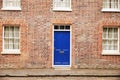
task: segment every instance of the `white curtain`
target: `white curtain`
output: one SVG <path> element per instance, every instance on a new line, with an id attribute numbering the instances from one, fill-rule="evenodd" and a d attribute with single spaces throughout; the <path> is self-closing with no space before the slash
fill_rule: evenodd
<path id="1" fill-rule="evenodd" d="M 103 8 L 109 8 L 109 3 L 110 5 L 109 1 L 110 0 L 103 0 Z"/>
<path id="2" fill-rule="evenodd" d="M 19 49 L 19 27 L 9 26 L 10 27 L 7 26 L 5 27 L 4 28 L 4 49 Z"/>
<path id="3" fill-rule="evenodd" d="M 119 9 L 118 8 L 119 1 L 118 0 L 115 0 L 115 4 L 114 8 L 117 9 L 115 8 Z"/>
<path id="4" fill-rule="evenodd" d="M 14 5 L 15 3 L 15 7 L 20 7 L 20 0 L 15 0 L 15 1 Z"/>
<path id="5" fill-rule="evenodd" d="M 4 7 L 8 6 L 6 4 L 6 0 L 3 0 L 3 7 Z"/>
<path id="6" fill-rule="evenodd" d="M 9 27 L 4 27 L 4 47 L 5 49 L 9 49 Z"/>
<path id="7" fill-rule="evenodd" d="M 103 8 L 108 8 L 108 9 L 112 8 L 113 9 L 117 9 L 118 7 L 118 2 L 119 4 L 118 0 L 103 0 Z"/>
<path id="8" fill-rule="evenodd" d="M 111 8 L 116 9 L 118 8 L 118 0 L 111 0 Z"/>
<path id="9" fill-rule="evenodd" d="M 54 0 L 54 6 L 56 7 L 58 7 L 61 8 L 59 7 L 64 8 L 69 8 L 70 6 L 70 0 Z"/>
<path id="10" fill-rule="evenodd" d="M 20 0 L 3 0 L 3 7 L 20 7 Z"/>
<path id="11" fill-rule="evenodd" d="M 103 31 L 103 50 L 117 50 L 118 47 L 117 43 L 118 45 L 118 29 L 116 28 L 104 28 Z"/>
<path id="12" fill-rule="evenodd" d="M 19 35 L 20 37 L 19 32 L 19 27 L 15 27 L 14 30 L 14 47 L 15 49 L 19 49 Z"/>
<path id="13" fill-rule="evenodd" d="M 70 0 L 64 0 L 66 1 L 65 6 L 65 7 L 70 8 Z"/>

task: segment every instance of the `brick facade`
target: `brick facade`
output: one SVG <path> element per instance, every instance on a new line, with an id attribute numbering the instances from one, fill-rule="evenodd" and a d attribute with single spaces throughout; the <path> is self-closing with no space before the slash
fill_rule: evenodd
<path id="1" fill-rule="evenodd" d="M 114 12 L 103 12 L 101 11 L 102 7 L 102 0 L 72 0 L 72 11 L 66 12 L 58 11 L 54 11 L 52 10 L 53 6 L 53 1 L 51 0 L 21 0 L 21 4 L 22 10 L 20 11 L 8 11 L 0 10 L 0 52 L 2 52 L 2 34 L 3 26 L 8 24 L 13 25 L 20 25 L 21 31 L 20 47 L 21 53 L 20 55 L 11 54 L 9 55 L 0 54 L 0 68 L 52 68 L 52 50 L 53 46 L 52 42 L 53 38 L 52 33 L 53 35 L 53 28 L 54 24 L 69 24 L 72 29 L 72 68 L 120 68 L 120 56 L 116 56 L 112 55 L 113 56 L 106 55 L 102 56 L 102 32 L 103 26 L 107 25 L 112 26 L 120 26 L 120 13 Z M 0 8 L 2 8 L 2 0 L 0 2 Z"/>

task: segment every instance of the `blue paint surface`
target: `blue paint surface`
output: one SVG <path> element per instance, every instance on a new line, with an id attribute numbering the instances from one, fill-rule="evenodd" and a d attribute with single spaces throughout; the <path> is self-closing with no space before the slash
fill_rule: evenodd
<path id="1" fill-rule="evenodd" d="M 54 65 L 70 65 L 70 31 L 55 31 L 54 34 Z"/>

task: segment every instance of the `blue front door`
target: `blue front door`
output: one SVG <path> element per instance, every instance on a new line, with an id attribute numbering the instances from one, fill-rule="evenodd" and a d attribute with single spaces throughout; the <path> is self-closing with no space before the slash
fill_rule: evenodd
<path id="1" fill-rule="evenodd" d="M 54 65 L 70 65 L 70 31 L 54 31 Z"/>

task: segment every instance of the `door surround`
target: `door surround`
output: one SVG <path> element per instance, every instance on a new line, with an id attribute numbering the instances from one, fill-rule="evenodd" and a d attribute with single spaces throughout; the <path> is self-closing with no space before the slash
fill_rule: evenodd
<path id="1" fill-rule="evenodd" d="M 61 67 L 62 69 L 63 67 L 67 68 L 65 67 L 70 68 L 71 67 L 72 59 L 72 30 L 70 25 L 62 25 L 65 26 L 69 26 L 70 29 L 55 29 L 55 25 L 53 25 L 52 30 L 52 66 L 53 68 L 57 68 Z M 54 65 L 54 32 L 56 31 L 69 31 L 70 33 L 70 65 Z M 63 26 L 61 25 L 56 25 L 59 26 Z"/>

